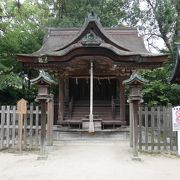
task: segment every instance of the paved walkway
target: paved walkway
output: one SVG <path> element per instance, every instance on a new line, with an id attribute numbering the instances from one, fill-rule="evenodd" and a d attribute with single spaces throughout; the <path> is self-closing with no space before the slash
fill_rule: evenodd
<path id="1" fill-rule="evenodd" d="M 180 159 L 174 156 L 166 155 L 167 156 L 159 155 L 149 155 L 141 154 L 142 162 L 132 161 L 131 158 L 131 153 L 129 147 L 129 143 L 126 141 L 114 141 L 112 142 L 108 141 L 104 142 L 82 141 L 65 141 L 56 143 L 56 150 L 52 151 L 49 155 L 47 160 L 37 160 L 37 154 L 27 153 L 21 155 L 5 152 L 0 152 L 0 180 L 135 180 L 180 180 L 180 173 L 179 169 L 180 165 Z"/>

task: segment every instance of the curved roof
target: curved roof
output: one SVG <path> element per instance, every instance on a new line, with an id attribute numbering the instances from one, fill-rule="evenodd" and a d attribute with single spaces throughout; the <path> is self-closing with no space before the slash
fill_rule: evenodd
<path id="1" fill-rule="evenodd" d="M 69 29 L 63 28 L 48 28 L 48 35 L 45 37 L 44 42 L 41 48 L 41 49 L 34 53 L 32 54 L 37 55 L 41 55 L 51 53 L 58 50 L 62 50 L 66 48 L 74 43 L 77 43 L 79 39 L 75 37 L 79 36 L 80 29 L 74 28 Z M 118 27 L 120 28 L 104 28 L 104 31 L 108 38 L 110 38 L 117 46 L 122 47 L 124 47 L 120 49 L 126 49 L 126 51 L 129 51 L 137 53 L 149 53 L 145 47 L 142 37 L 139 37 L 136 29 L 132 28 Z"/>
<path id="2" fill-rule="evenodd" d="M 31 80 L 31 83 L 34 84 L 42 83 L 43 82 L 44 83 L 45 81 L 45 83 L 50 85 L 51 84 L 56 84 L 56 83 L 51 77 L 49 74 L 50 73 L 45 72 L 44 70 L 40 70 L 39 73 L 38 77 L 36 77 L 36 78 Z"/>
<path id="3" fill-rule="evenodd" d="M 110 28 L 103 28 L 97 15 L 92 13 L 87 17 L 85 22 L 82 28 L 48 28 L 48 33 L 44 40 L 42 47 L 37 51 L 32 54 L 21 54 L 17 56 L 19 61 L 26 63 L 36 63 L 36 65 L 42 63 L 58 63 L 72 60 L 74 57 L 85 56 L 108 56 L 114 61 L 120 62 L 123 61 L 123 57 L 126 57 L 127 62 L 132 61 L 140 63 L 147 63 L 146 66 L 150 63 L 154 63 L 160 66 L 166 59 L 168 55 L 159 54 L 159 55 L 148 52 L 145 46 L 142 38 L 138 36 L 137 29 L 128 27 Z"/>
<path id="4" fill-rule="evenodd" d="M 140 37 L 138 35 L 137 29 L 133 28 L 126 27 L 112 28 L 103 28 L 96 14 L 90 14 L 86 19 L 84 24 L 82 28 L 47 28 L 48 33 L 46 37 L 44 38 L 44 42 L 41 48 L 41 49 L 34 53 L 32 54 L 36 55 L 40 55 L 39 56 L 63 50 L 74 44 L 76 44 L 82 40 L 86 35 L 92 31 L 94 34 L 103 40 L 103 42 L 111 45 L 119 49 L 136 53 L 149 53 L 145 47 L 144 44 L 143 39 Z"/>
<path id="5" fill-rule="evenodd" d="M 134 85 L 142 84 L 142 85 L 149 82 L 148 81 L 148 80 L 145 79 L 138 74 L 137 73 L 136 71 L 135 73 L 131 75 L 129 79 L 123 81 L 123 84 L 131 85 L 136 84 Z"/>

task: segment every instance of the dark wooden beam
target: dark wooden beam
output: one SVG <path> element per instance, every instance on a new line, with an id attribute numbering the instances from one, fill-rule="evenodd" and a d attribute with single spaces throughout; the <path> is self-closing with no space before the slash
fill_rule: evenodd
<path id="1" fill-rule="evenodd" d="M 58 116 L 58 121 L 61 122 L 63 121 L 64 117 L 64 74 L 59 74 L 59 103 L 58 101 L 59 105 Z"/>

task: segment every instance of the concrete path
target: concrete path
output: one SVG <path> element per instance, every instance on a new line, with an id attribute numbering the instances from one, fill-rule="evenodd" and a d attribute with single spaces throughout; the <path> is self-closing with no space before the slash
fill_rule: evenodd
<path id="1" fill-rule="evenodd" d="M 174 156 L 168 155 L 149 155 L 141 154 L 142 162 L 132 161 L 131 158 L 131 153 L 129 147 L 129 143 L 126 141 L 114 141 L 112 142 L 108 141 L 104 142 L 80 141 L 73 142 L 67 141 L 64 141 L 56 143 L 56 150 L 52 151 L 49 155 L 47 160 L 37 160 L 37 154 L 27 153 L 21 155 L 5 152 L 0 152 L 0 180 L 179 180 L 180 178 L 180 159 Z"/>

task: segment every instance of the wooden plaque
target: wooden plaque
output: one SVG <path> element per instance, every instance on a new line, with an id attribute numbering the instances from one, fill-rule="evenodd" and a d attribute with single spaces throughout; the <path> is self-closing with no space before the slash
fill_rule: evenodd
<path id="1" fill-rule="evenodd" d="M 22 98 L 23 99 L 20 99 L 17 103 L 17 110 L 19 114 L 26 114 L 27 112 L 27 101 L 26 100 Z"/>

